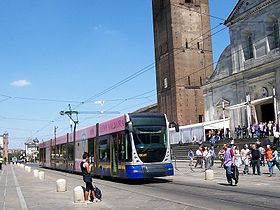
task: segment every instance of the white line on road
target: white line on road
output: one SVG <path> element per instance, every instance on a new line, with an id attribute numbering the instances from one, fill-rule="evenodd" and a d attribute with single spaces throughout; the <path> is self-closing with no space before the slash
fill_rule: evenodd
<path id="1" fill-rule="evenodd" d="M 16 188 L 18 197 L 20 201 L 21 208 L 24 210 L 28 210 L 24 197 L 21 191 L 21 189 L 19 185 L 16 177 L 15 174 L 13 167 L 11 166 L 12 171 L 13 175 Z"/>

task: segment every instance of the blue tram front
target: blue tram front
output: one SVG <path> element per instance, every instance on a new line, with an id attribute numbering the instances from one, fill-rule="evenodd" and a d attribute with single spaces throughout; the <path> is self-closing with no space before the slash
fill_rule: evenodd
<path id="1" fill-rule="evenodd" d="M 109 176 L 127 179 L 134 179 L 156 177 L 170 176 L 174 174 L 171 156 L 168 128 L 168 123 L 164 114 L 142 113 L 140 114 L 129 114 L 125 115 L 125 129 L 121 131 L 104 135 L 98 136 L 96 140 L 95 151 L 94 174 L 101 176 Z"/>

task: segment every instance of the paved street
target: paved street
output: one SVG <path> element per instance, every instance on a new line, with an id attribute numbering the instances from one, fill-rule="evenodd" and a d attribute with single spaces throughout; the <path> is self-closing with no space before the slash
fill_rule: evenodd
<path id="1" fill-rule="evenodd" d="M 95 179 L 95 184 L 101 188 L 103 192 L 103 199 L 101 203 L 85 204 L 73 204 L 73 191 L 74 187 L 84 185 L 80 175 L 65 173 L 57 171 L 39 168 L 41 170 L 45 172 L 45 180 L 40 180 L 33 176 L 33 171 L 29 173 L 16 165 L 7 165 L 0 173 L 0 209 L 6 210 L 19 209 L 90 209 L 188 209 L 280 209 L 280 192 L 279 188 L 280 172 L 275 170 L 276 174 L 272 178 L 267 177 L 267 167 L 262 168 L 263 173 L 262 176 L 240 176 L 240 181 L 238 186 L 227 186 L 225 179 L 224 171 L 222 168 L 214 167 L 214 180 L 204 180 L 204 169 L 197 168 L 192 171 L 186 162 L 176 162 L 175 176 L 171 177 L 134 182 L 124 182 L 113 180 L 107 180 Z M 56 190 L 56 180 L 63 177 L 67 182 L 67 191 L 58 193 Z M 31 165 L 32 169 L 38 169 L 37 165 Z"/>

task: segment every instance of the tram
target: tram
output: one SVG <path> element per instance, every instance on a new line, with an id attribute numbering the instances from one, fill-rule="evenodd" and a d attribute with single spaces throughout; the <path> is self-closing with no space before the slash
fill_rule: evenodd
<path id="1" fill-rule="evenodd" d="M 169 137 L 169 127 L 172 123 L 168 122 L 165 114 L 159 113 L 135 113 L 131 114 L 125 114 L 119 117 L 76 131 L 75 134 L 68 134 L 40 143 L 39 148 L 40 166 L 49 168 L 77 173 L 81 172 L 80 167 L 80 163 L 82 160 L 82 155 L 85 151 L 89 153 L 89 161 L 93 164 L 92 173 L 93 176 L 108 177 L 114 177 L 122 179 L 138 179 L 156 177 L 171 176 L 174 174 L 173 167 L 171 160 L 171 153 Z"/>

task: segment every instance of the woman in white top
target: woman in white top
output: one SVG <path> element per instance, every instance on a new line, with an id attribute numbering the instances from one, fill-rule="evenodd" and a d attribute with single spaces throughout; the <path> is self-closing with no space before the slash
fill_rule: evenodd
<path id="1" fill-rule="evenodd" d="M 250 151 L 247 144 L 244 144 L 240 154 L 242 162 L 244 165 L 245 166 L 243 172 L 244 174 L 248 174 L 249 172 L 249 155 Z"/>

